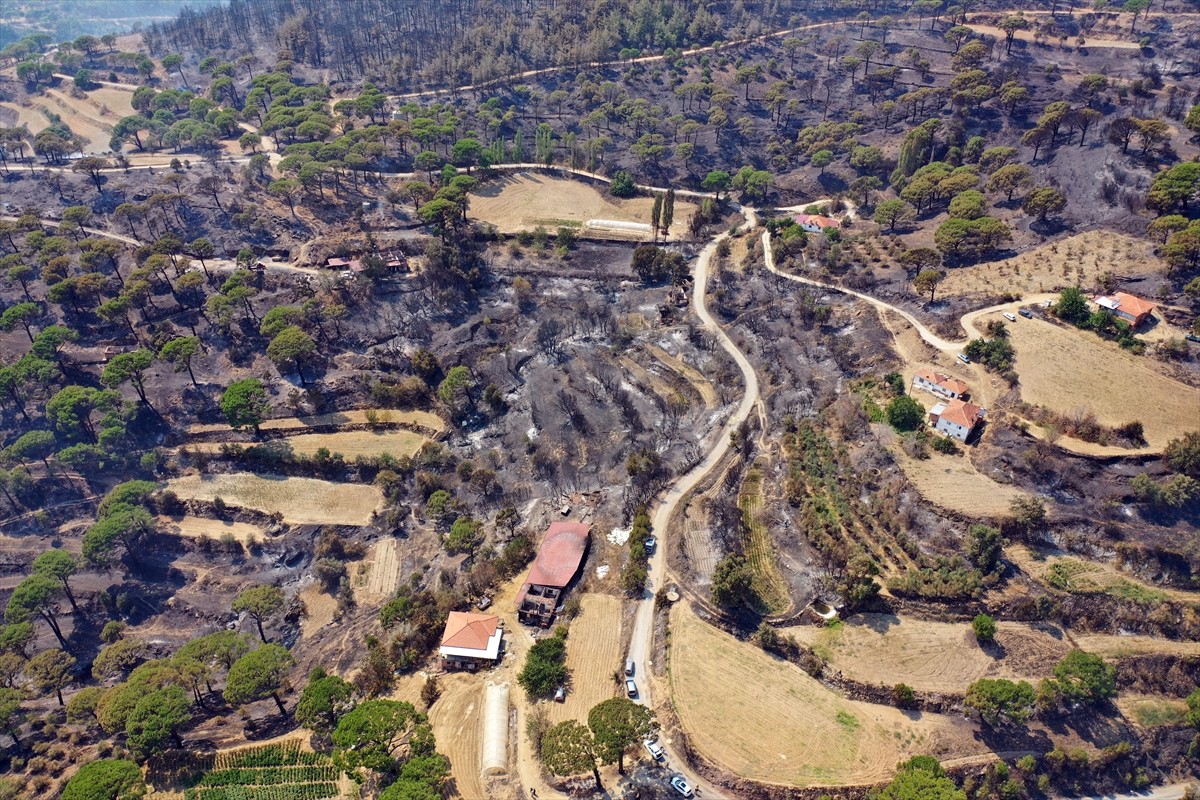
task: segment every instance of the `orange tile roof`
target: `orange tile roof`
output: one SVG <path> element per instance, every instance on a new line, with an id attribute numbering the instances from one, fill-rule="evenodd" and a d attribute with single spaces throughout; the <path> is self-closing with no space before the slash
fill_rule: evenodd
<path id="1" fill-rule="evenodd" d="M 1119 302 L 1118 306 L 1119 310 L 1132 316 L 1137 317 L 1152 312 L 1156 309 L 1156 305 L 1148 301 L 1131 294 L 1123 292 L 1115 292 L 1113 296 Z"/>
<path id="2" fill-rule="evenodd" d="M 808 222 L 819 226 L 823 228 L 840 228 L 840 223 L 836 219 L 823 215 L 798 214 L 795 218 L 796 222 L 801 224 Z"/>
<path id="3" fill-rule="evenodd" d="M 441 643 L 442 647 L 452 647 L 479 650 L 486 650 L 490 640 L 499 626 L 499 617 L 495 615 L 461 612 L 450 612 Z"/>
<path id="4" fill-rule="evenodd" d="M 946 402 L 946 408 L 940 413 L 939 418 L 962 426 L 969 429 L 973 427 L 983 415 L 983 410 L 980 406 L 967 402 L 952 399 Z"/>
<path id="5" fill-rule="evenodd" d="M 934 384 L 940 386 L 949 391 L 958 394 L 966 394 L 969 390 L 969 386 L 962 382 L 940 373 L 925 368 L 921 368 L 916 371 L 916 376 Z"/>

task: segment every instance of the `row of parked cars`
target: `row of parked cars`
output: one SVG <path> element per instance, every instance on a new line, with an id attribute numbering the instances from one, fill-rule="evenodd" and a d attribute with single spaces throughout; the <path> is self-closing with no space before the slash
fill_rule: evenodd
<path id="1" fill-rule="evenodd" d="M 634 678 L 636 666 L 633 659 L 627 659 L 624 669 L 626 691 L 629 697 L 634 698 L 638 697 L 638 690 Z M 669 780 L 669 785 L 685 798 L 694 798 L 694 791 L 683 775 L 674 774 Z M 661 744 L 655 739 L 646 739 L 643 744 L 653 760 L 661 764 L 665 764 L 666 758 L 665 751 Z"/>

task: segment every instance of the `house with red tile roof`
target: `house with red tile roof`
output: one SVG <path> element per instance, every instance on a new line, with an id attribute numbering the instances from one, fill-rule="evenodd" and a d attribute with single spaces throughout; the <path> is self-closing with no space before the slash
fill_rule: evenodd
<path id="1" fill-rule="evenodd" d="M 1093 301 L 1099 308 L 1105 310 L 1136 328 L 1148 319 L 1156 309 L 1156 305 L 1137 296 L 1123 292 L 1116 292 L 1109 296 L 1096 296 Z"/>
<path id="2" fill-rule="evenodd" d="M 802 214 L 796 214 L 794 218 L 797 224 L 805 231 L 811 233 L 820 233 L 827 229 L 840 229 L 840 221 L 828 216 L 800 213 Z"/>
<path id="3" fill-rule="evenodd" d="M 969 388 L 967 384 L 945 375 L 926 368 L 919 368 L 915 374 L 913 382 L 914 387 L 945 398 L 954 399 L 965 399 L 969 394 Z"/>
<path id="4" fill-rule="evenodd" d="M 448 669 L 465 669 L 474 670 L 483 665 L 494 663 L 499 656 L 503 635 L 503 630 L 499 617 L 495 615 L 461 612 L 450 612 L 444 631 L 439 650 L 443 666 Z"/>
<path id="5" fill-rule="evenodd" d="M 965 443 L 986 414 L 986 409 L 974 404 L 958 399 L 952 399 L 939 403 L 929 412 L 929 420 L 935 430 Z"/>
<path id="6" fill-rule="evenodd" d="M 516 608 L 520 622 L 548 627 L 565 592 L 579 570 L 588 546 L 590 527 L 582 522 L 559 521 L 551 524 L 545 534 L 534 563 L 516 599 Z"/>

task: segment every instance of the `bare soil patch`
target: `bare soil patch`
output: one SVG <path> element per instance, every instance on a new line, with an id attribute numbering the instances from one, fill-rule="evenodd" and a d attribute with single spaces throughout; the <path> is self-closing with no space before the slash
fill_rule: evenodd
<path id="1" fill-rule="evenodd" d="M 167 532 L 193 539 L 205 537 L 215 540 L 221 540 L 230 537 L 244 545 L 248 544 L 253 540 L 261 541 L 264 537 L 263 529 L 248 523 L 214 519 L 189 515 L 179 517 L 170 517 L 162 516 L 158 518 L 161 528 Z"/>
<path id="2" fill-rule="evenodd" d="M 1134 421 L 1142 421 L 1147 447 L 1137 452 L 1160 452 L 1169 440 L 1200 427 L 1200 391 L 1163 375 L 1155 369 L 1150 359 L 1132 354 L 1090 332 L 1065 328 L 1034 318 L 1009 327 L 1009 335 L 1016 352 L 1016 370 L 1019 375 L 1021 396 L 1025 402 L 1043 406 L 1059 414 L 1070 415 L 1092 412 L 1102 425 L 1115 426 Z"/>
<path id="3" fill-rule="evenodd" d="M 271 514 L 280 513 L 286 522 L 297 524 L 328 524 L 365 525 L 369 523 L 373 512 L 382 505 L 382 493 L 372 485 L 337 483 L 317 479 L 243 473 L 226 474 L 190 475 L 168 480 L 168 488 L 182 498 L 210 501 L 219 496 L 227 503 Z"/>
<path id="4" fill-rule="evenodd" d="M 987 650 L 980 647 L 969 624 L 937 622 L 878 614 L 854 615 L 841 624 L 826 628 L 801 626 L 788 631 L 827 660 L 831 668 L 854 680 L 884 686 L 905 683 L 920 691 L 962 693 L 973 680 L 985 677 L 1021 678 L 1032 681 L 1050 675 L 1055 659 L 1070 650 L 1069 644 L 1047 633 L 1019 623 L 1000 622 L 996 640 L 1000 647 Z"/>
<path id="5" fill-rule="evenodd" d="M 660 348 L 650 344 L 645 344 L 645 350 L 668 368 L 684 377 L 696 390 L 700 395 L 704 404 L 708 408 L 716 407 L 720 403 L 717 394 L 711 382 L 698 371 L 675 356 L 668 353 Z"/>
<path id="6" fill-rule="evenodd" d="M 412 425 L 440 433 L 445 427 L 444 421 L 436 415 L 429 412 L 417 410 L 383 409 L 358 409 L 310 416 L 278 418 L 264 421 L 260 427 L 262 430 L 277 431 L 300 430 L 308 428 L 370 423 L 372 415 L 378 424 L 391 424 Z M 187 430 L 192 435 L 230 431 L 230 426 L 220 423 L 191 424 Z"/>
<path id="7" fill-rule="evenodd" d="M 610 595 L 589 593 L 582 598 L 582 612 L 570 624 L 567 645 L 567 664 L 570 674 L 568 689 L 564 703 L 548 703 L 544 705 L 551 723 L 572 719 L 586 722 L 588 712 L 597 704 L 616 695 L 618 690 L 614 675 L 622 668 L 624 656 L 622 645 L 622 600 Z"/>
<path id="8" fill-rule="evenodd" d="M 532 173 L 508 174 L 488 183 L 471 195 L 471 216 L 493 225 L 503 233 L 533 230 L 540 226 L 553 234 L 559 226 L 578 228 L 589 220 L 603 220 L 650 224 L 653 199 L 648 197 L 631 198 L 626 200 L 615 198 L 588 184 L 575 180 Z M 697 207 L 679 198 L 675 203 L 674 218 L 669 238 L 674 240 L 686 232 L 689 220 Z M 634 237 L 638 239 L 650 239 L 647 231 Z"/>
<path id="9" fill-rule="evenodd" d="M 1137 635 L 1124 636 L 1120 635 L 1091 634 L 1074 636 L 1074 641 L 1079 648 L 1107 658 L 1121 658 L 1127 656 L 1157 654 L 1185 656 L 1200 656 L 1200 642 L 1176 641 Z"/>
<path id="10" fill-rule="evenodd" d="M 789 662 L 773 658 L 751 643 L 742 642 L 702 622 L 681 603 L 671 611 L 670 667 L 676 711 L 693 744 L 704 756 L 737 775 L 754 780 L 800 786 L 872 783 L 890 778 L 897 763 L 919 752 L 945 759 L 981 754 L 985 750 L 973 740 L 971 727 L 965 720 L 927 713 L 914 720 L 895 708 L 848 700 L 830 690 Z"/>
<path id="11" fill-rule="evenodd" d="M 1006 293 L 1022 295 L 1056 291 L 1066 286 L 1092 287 L 1098 284 L 1102 275 L 1109 273 L 1115 276 L 1133 277 L 1161 271 L 1164 265 L 1153 253 L 1153 245 L 1149 242 L 1107 230 L 1093 230 L 1049 243 L 1007 259 L 950 271 L 938 288 L 939 296 L 978 297 L 992 297 Z"/>

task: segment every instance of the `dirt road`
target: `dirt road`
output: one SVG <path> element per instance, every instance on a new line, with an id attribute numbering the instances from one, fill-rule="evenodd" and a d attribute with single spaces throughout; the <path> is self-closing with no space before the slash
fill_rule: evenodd
<path id="1" fill-rule="evenodd" d="M 714 237 L 699 255 L 694 274 L 693 309 L 703 325 L 735 361 L 743 376 L 745 390 L 741 401 L 722 429 L 712 448 L 703 460 L 682 476 L 660 497 L 652 518 L 654 530 L 662 543 L 650 559 L 647 588 L 636 609 L 633 633 L 628 657 L 635 662 L 635 673 L 640 676 L 638 702 L 653 708 L 650 653 L 652 649 L 654 600 L 655 592 L 665 584 L 666 551 L 669 545 L 669 523 L 681 500 L 710 474 L 730 446 L 730 436 L 755 410 L 760 401 L 758 378 L 748 358 L 733 342 L 712 316 L 706 305 L 706 292 L 711 259 L 719 243 L 729 237 L 729 231 Z M 669 743 L 664 742 L 668 762 L 674 770 L 684 774 L 693 787 L 700 788 L 705 797 L 723 797 L 714 788 L 707 786 L 685 766 L 686 762 Z M 742 209 L 751 226 L 757 225 L 757 215 L 753 209 Z"/>

